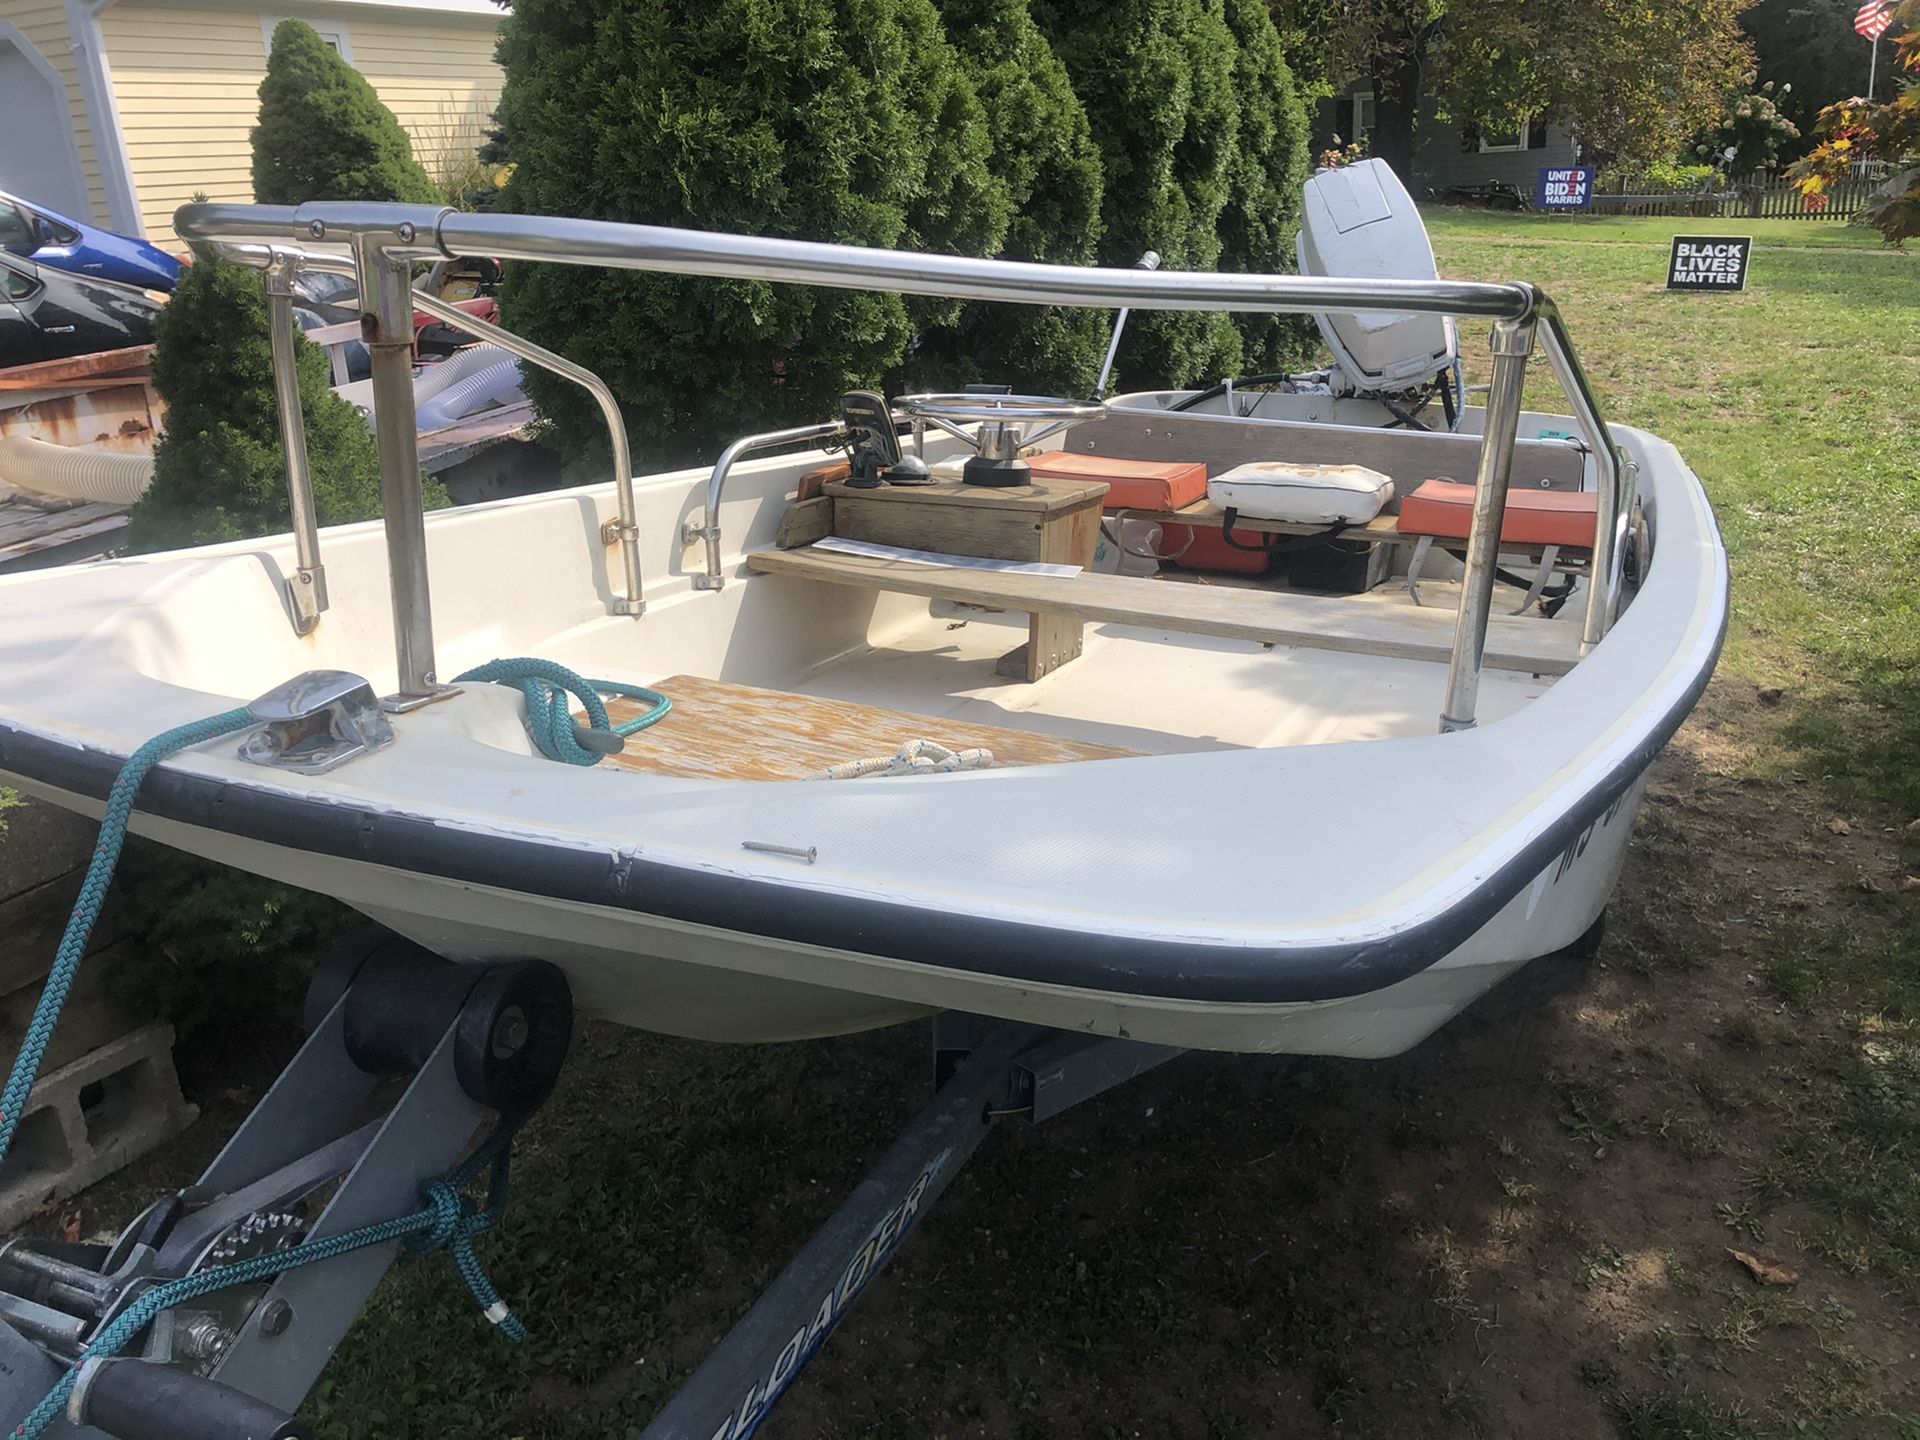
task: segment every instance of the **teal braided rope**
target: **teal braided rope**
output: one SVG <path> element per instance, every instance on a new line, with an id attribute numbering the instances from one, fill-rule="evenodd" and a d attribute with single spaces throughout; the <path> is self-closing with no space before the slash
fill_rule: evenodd
<path id="1" fill-rule="evenodd" d="M 125 761 L 110 790 L 93 857 L 4 1091 L 0 1093 L 0 1164 L 4 1161 L 37 1079 L 41 1065 L 82 960 L 116 868 L 138 791 L 153 768 L 177 752 L 254 724 L 254 718 L 247 708 L 238 708 L 169 730 L 143 744 Z"/>
<path id="2" fill-rule="evenodd" d="M 487 1319 L 514 1342 L 526 1339 L 525 1325 L 508 1308 L 477 1259 L 473 1239 L 498 1225 L 507 1201 L 510 1141 L 520 1121 L 504 1121 L 451 1176 L 425 1183 L 421 1211 L 151 1287 L 99 1331 L 82 1351 L 83 1358 L 111 1358 L 166 1308 L 217 1290 L 270 1277 L 369 1246 L 403 1240 L 412 1254 L 447 1249 Z M 154 767 L 183 750 L 253 725 L 255 716 L 243 706 L 168 730 L 141 745 L 123 764 L 110 790 L 93 857 L 0 1101 L 0 1162 L 4 1162 L 99 916 L 120 857 L 139 790 Z M 595 688 L 563 667 L 533 660 L 495 662 L 459 678 L 523 682 L 532 714 L 537 701 L 552 736 L 566 720 L 565 741 L 589 763 L 598 758 L 574 742 L 563 691 L 580 695 L 596 728 L 612 728 Z M 76 1365 L 13 1431 L 14 1440 L 35 1440 L 62 1414 L 77 1377 Z M 622 735 L 647 726 L 665 714 L 671 703 L 655 692 L 607 683 L 603 690 L 653 699 L 655 711 L 621 727 Z M 482 1169 L 492 1170 L 484 1209 L 463 1192 Z"/>
<path id="3" fill-rule="evenodd" d="M 404 1240 L 415 1254 L 446 1248 L 487 1318 L 511 1340 L 524 1340 L 526 1331 L 486 1275 L 473 1248 L 474 1238 L 499 1224 L 507 1199 L 509 1145 L 518 1120 L 502 1124 L 452 1175 L 423 1185 L 423 1208 L 412 1214 L 151 1287 L 106 1325 L 83 1349 L 83 1359 L 113 1356 L 166 1308 L 217 1290 L 262 1279 L 372 1245 Z M 0 1163 L 7 1155 L 103 905 L 121 853 L 139 790 L 154 767 L 181 751 L 255 724 L 251 710 L 241 707 L 174 728 L 146 742 L 126 760 L 111 787 L 92 859 L 0 1101 Z M 14 1440 L 35 1440 L 61 1415 L 78 1375 L 71 1369 L 13 1432 Z M 481 1170 L 492 1168 L 487 1204 L 481 1208 L 464 1191 Z M 605 710 L 594 695 L 591 708 L 605 727 Z"/>
<path id="4" fill-rule="evenodd" d="M 111 1358 L 167 1308 L 234 1285 L 263 1280 L 370 1246 L 402 1241 L 411 1254 L 424 1254 L 443 1247 L 449 1251 L 484 1314 L 510 1341 L 526 1339 L 525 1325 L 509 1310 L 479 1264 L 472 1240 L 498 1223 L 507 1199 L 509 1146 L 520 1121 L 504 1121 L 452 1175 L 423 1185 L 424 1207 L 418 1212 L 194 1274 L 150 1288 L 106 1324 L 82 1349 L 80 1360 Z M 12 1440 L 36 1440 L 64 1411 L 79 1373 L 77 1363 L 12 1432 Z M 488 1202 L 482 1210 L 463 1189 L 485 1168 L 491 1168 Z"/>
<path id="5" fill-rule="evenodd" d="M 658 691 L 617 682 L 586 679 L 563 665 L 533 657 L 495 660 L 455 676 L 456 683 L 498 683 L 519 689 L 526 701 L 529 727 L 536 746 L 545 757 L 573 765 L 592 766 L 603 756 L 579 744 L 568 696 L 577 697 L 585 711 L 589 728 L 627 736 L 656 723 L 671 710 L 672 701 Z M 617 695 L 644 701 L 652 706 L 648 713 L 615 727 L 606 711 L 602 696 Z"/>

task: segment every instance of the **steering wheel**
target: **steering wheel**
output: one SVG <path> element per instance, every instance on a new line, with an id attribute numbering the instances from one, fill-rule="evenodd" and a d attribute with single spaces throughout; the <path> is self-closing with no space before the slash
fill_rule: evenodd
<path id="1" fill-rule="evenodd" d="M 929 422 L 972 445 L 981 460 L 996 462 L 1016 461 L 1021 448 L 1076 424 L 1105 417 L 1110 409 L 1104 402 L 1009 394 L 940 393 L 901 396 L 894 406 L 909 418 Z M 975 433 L 960 428 L 960 422 L 974 422 L 980 427 Z M 1035 423 L 1041 427 L 1028 433 L 1024 427 Z"/>

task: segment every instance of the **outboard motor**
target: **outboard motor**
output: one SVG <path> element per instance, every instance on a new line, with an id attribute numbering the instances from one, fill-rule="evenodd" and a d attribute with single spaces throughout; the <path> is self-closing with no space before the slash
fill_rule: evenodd
<path id="1" fill-rule="evenodd" d="M 1305 185 L 1298 249 L 1299 271 L 1305 276 L 1433 281 L 1439 277 L 1432 246 L 1413 199 L 1388 165 L 1375 158 L 1349 166 L 1318 171 Z M 1336 357 L 1337 368 L 1330 377 L 1334 394 L 1397 396 L 1422 393 L 1453 368 L 1458 352 L 1457 332 L 1452 318 L 1430 315 L 1368 313 L 1315 316 L 1320 331 Z"/>

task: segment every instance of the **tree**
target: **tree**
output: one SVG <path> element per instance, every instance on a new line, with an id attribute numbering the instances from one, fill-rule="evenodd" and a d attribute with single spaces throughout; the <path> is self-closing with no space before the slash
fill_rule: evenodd
<path id="1" fill-rule="evenodd" d="M 1893 11 L 1894 52 L 1890 69 L 1897 92 L 1890 101 L 1875 103 L 1856 97 L 1829 107 L 1818 117 L 1816 132 L 1819 142 L 1808 156 L 1788 172 L 1813 209 L 1824 205 L 1831 186 L 1849 175 L 1860 161 L 1878 159 L 1895 165 L 1893 177 L 1879 189 L 1864 216 L 1894 246 L 1920 234 L 1920 0 L 1902 0 Z"/>
<path id="2" fill-rule="evenodd" d="M 885 247 L 916 246 L 993 254 L 1007 227 L 1006 191 L 987 170 L 985 119 L 928 0 L 618 0 L 588 8 L 563 0 L 520 0 L 503 24 L 499 55 L 507 76 L 499 109 L 516 165 L 504 199 L 510 209 Z M 913 326 L 901 297 L 870 292 L 542 266 L 510 266 L 502 302 L 511 325 L 596 369 L 614 389 L 654 460 L 710 458 L 728 438 L 828 414 L 844 389 L 872 385 L 901 362 Z M 536 374 L 527 387 L 572 459 L 605 453 L 594 410 L 575 388 Z M 943 307 L 915 307 L 922 323 Z"/>
<path id="3" fill-rule="evenodd" d="M 1027 0 L 945 0 L 941 12 L 951 41 L 980 101 L 990 146 L 986 165 L 1005 185 L 1011 212 L 1001 258 L 1086 266 L 1096 258 L 1102 188 L 1101 161 L 1085 111 L 1073 92 L 1066 70 L 1035 25 Z M 944 389 L 980 381 L 1009 382 L 1018 392 L 1072 396 L 1090 394 L 1104 350 L 1109 321 L 1101 312 L 1071 308 L 969 303 L 949 323 L 924 330 L 907 367 L 908 382 L 914 389 Z"/>
<path id="4" fill-rule="evenodd" d="M 1104 264 L 1129 267 L 1149 248 L 1171 269 L 1215 270 L 1222 257 L 1220 222 L 1234 191 L 1242 111 L 1235 84 L 1236 48 L 1233 33 L 1215 7 L 1200 0 L 1035 0 L 1034 17 L 1064 64 L 1092 125 L 1105 176 L 1099 257 Z M 1135 312 L 1122 351 L 1122 387 L 1179 386 L 1237 371 L 1241 356 L 1240 335 L 1229 316 L 1221 313 Z"/>
<path id="5" fill-rule="evenodd" d="M 281 533 L 290 526 L 284 452 L 280 442 L 264 293 L 259 272 L 203 255 L 190 267 L 157 320 L 151 379 L 168 408 L 165 430 L 155 448 L 153 481 L 130 515 L 128 548 L 137 553 Z M 296 336 L 296 357 L 317 515 L 324 526 L 375 517 L 381 513 L 377 449 L 362 416 L 330 390 L 330 369 L 323 351 Z M 430 507 L 447 504 L 444 490 L 432 480 L 425 482 Z"/>
<path id="6" fill-rule="evenodd" d="M 276 26 L 266 76 L 259 88 L 261 111 L 252 135 L 252 175 L 256 201 L 265 204 L 298 204 L 311 200 L 395 201 L 439 205 L 443 194 L 414 159 L 407 134 L 370 85 L 303 21 L 288 19 Z"/>
<path id="7" fill-rule="evenodd" d="M 1717 124 L 1707 130 L 1703 139 L 1694 146 L 1695 154 L 1730 176 L 1744 178 L 1762 170 L 1771 174 L 1785 148 L 1800 138 L 1800 131 L 1775 104 L 1776 85 L 1768 80 L 1760 89 L 1732 100 Z"/>
<path id="8" fill-rule="evenodd" d="M 1630 162 L 1668 158 L 1720 112 L 1724 98 L 1751 62 L 1737 19 L 1752 0 L 1691 0 L 1685 4 L 1650 4 L 1641 0 L 1425 0 L 1275 0 L 1289 28 L 1319 34 L 1329 51 L 1328 78 L 1334 84 L 1370 78 L 1376 100 L 1372 152 L 1409 179 L 1417 120 L 1424 97 L 1455 123 L 1510 126 L 1528 117 L 1557 119 L 1568 125 L 1591 157 Z"/>
<path id="9" fill-rule="evenodd" d="M 1283 46 L 1265 0 L 1226 0 L 1223 16 L 1237 43 L 1234 85 L 1242 104 L 1238 152 L 1232 172 L 1230 198 L 1220 221 L 1221 269 L 1245 273 L 1268 273 L 1293 270 L 1302 192 L 1309 168 L 1309 124 Z M 1248 373 L 1274 372 L 1304 351 L 1309 323 L 1302 317 L 1244 314 L 1234 316 L 1244 345 L 1243 366 Z"/>
<path id="10" fill-rule="evenodd" d="M 1868 77 L 1869 45 L 1852 27 L 1861 0 L 1758 0 L 1741 18 L 1741 25 L 1753 44 L 1757 80 L 1775 84 L 1778 108 L 1810 141 L 1819 113 L 1830 105 L 1864 92 Z M 1882 82 L 1888 79 L 1882 66 Z"/>

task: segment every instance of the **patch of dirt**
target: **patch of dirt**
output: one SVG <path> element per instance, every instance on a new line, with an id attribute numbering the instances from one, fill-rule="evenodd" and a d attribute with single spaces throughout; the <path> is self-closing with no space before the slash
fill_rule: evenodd
<path id="1" fill-rule="evenodd" d="M 1829 924 L 1856 874 L 1900 874 L 1899 838 L 1866 824 L 1834 836 L 1809 787 L 1754 784 L 1728 718 L 1752 698 L 1723 681 L 1659 762 L 1598 962 L 1538 961 L 1408 1056 L 1375 1064 L 1192 1055 L 1043 1128 L 996 1137 L 765 1427 L 771 1437 L 919 1434 L 950 1436 L 1145 1435 L 1614 1436 L 1621 1395 L 1700 1389 L 1771 1425 L 1795 1416 L 1841 1417 L 1837 1435 L 1901 1434 L 1886 1409 L 1918 1408 L 1910 1307 L 1809 1249 L 1805 1210 L 1753 1213 L 1751 1177 L 1772 1144 L 1780 1053 L 1725 1044 L 1727 1017 L 1760 1014 L 1787 1030 L 1802 1022 L 1762 995 L 1754 974 L 1782 912 Z M 1760 1285 L 1728 1251 L 1758 1252 L 1798 1272 L 1794 1286 Z"/>

